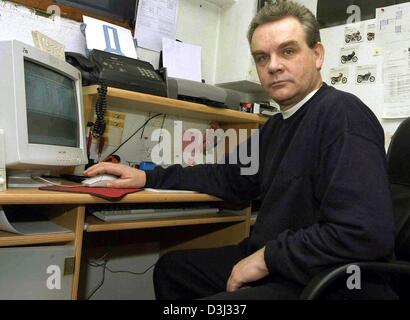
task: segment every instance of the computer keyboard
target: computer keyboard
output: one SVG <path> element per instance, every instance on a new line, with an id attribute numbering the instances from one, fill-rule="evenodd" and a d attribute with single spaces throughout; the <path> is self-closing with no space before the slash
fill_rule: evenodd
<path id="1" fill-rule="evenodd" d="M 108 207 L 103 209 L 91 211 L 93 215 L 102 220 L 107 222 L 118 221 L 125 221 L 129 220 L 131 221 L 149 219 L 189 216 L 194 216 L 208 214 L 215 214 L 219 212 L 219 208 L 209 207 L 194 207 L 172 208 L 139 208 L 135 209 L 131 208 L 124 208 Z"/>

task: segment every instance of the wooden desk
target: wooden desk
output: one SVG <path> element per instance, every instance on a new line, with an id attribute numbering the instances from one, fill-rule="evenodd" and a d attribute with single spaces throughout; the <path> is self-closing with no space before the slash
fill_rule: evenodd
<path id="1" fill-rule="evenodd" d="M 43 191 L 35 189 L 10 189 L 0 193 L 0 205 L 39 205 L 44 207 L 44 213 L 48 215 L 50 219 L 57 224 L 68 228 L 72 232 L 56 234 L 30 235 L 19 235 L 6 232 L 0 232 L 0 247 L 9 247 L 27 245 L 56 244 L 62 244 L 74 246 L 75 252 L 75 264 L 73 278 L 71 299 L 77 299 L 80 271 L 80 266 L 84 232 L 99 232 L 121 230 L 174 227 L 179 226 L 194 226 L 201 225 L 205 227 L 220 224 L 221 228 L 217 230 L 211 227 L 209 233 L 203 233 L 197 238 L 179 239 L 173 239 L 173 245 L 167 244 L 163 251 L 185 248 L 208 247 L 235 243 L 248 236 L 250 225 L 250 209 L 244 210 L 243 215 L 225 213 L 192 217 L 150 219 L 138 221 L 104 222 L 92 216 L 86 217 L 86 205 L 97 204 L 113 204 L 108 201 L 91 195 L 83 194 Z M 157 193 L 142 191 L 125 196 L 119 203 L 145 203 L 212 202 L 221 200 L 210 195 L 195 193 Z"/>
<path id="2" fill-rule="evenodd" d="M 142 221 L 112 222 L 103 222 L 92 216 L 86 217 L 86 205 L 99 204 L 110 204 L 110 202 L 90 195 L 82 194 L 42 191 L 35 189 L 10 189 L 4 192 L 0 192 L 0 205 L 26 205 L 43 206 L 50 220 L 69 229 L 68 233 L 27 236 L 17 235 L 4 232 L 0 232 L 0 247 L 5 247 L 26 245 L 59 244 L 72 245 L 75 249 L 75 263 L 71 299 L 77 299 L 84 231 L 91 233 L 121 230 L 160 228 L 162 245 L 160 253 L 170 250 L 188 248 L 221 246 L 236 243 L 249 235 L 250 223 L 250 208 L 244 210 L 243 215 L 229 214 L 208 215 L 191 217 L 152 219 Z M 108 105 L 124 109 L 131 112 L 158 112 L 185 118 L 218 121 L 222 129 L 247 129 L 250 134 L 250 129 L 255 129 L 267 121 L 267 117 L 228 109 L 212 107 L 200 104 L 177 100 L 108 87 L 107 98 Z M 193 194 L 140 192 L 125 196 L 120 203 L 153 203 L 204 202 L 221 201 L 217 198 L 203 194 Z M 97 86 L 90 86 L 83 89 L 85 123 L 93 118 L 93 109 L 98 95 Z M 226 151 L 231 150 L 239 141 L 232 145 L 227 145 Z M 169 230 L 179 227 L 177 236 Z"/>

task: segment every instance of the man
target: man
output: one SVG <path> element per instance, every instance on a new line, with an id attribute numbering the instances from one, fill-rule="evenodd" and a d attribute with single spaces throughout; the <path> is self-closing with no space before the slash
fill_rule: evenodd
<path id="1" fill-rule="evenodd" d="M 263 89 L 280 105 L 281 113 L 273 117 L 260 129 L 259 172 L 250 176 L 240 175 L 240 165 L 202 165 L 184 168 L 178 165 L 145 173 L 122 165 L 100 164 L 87 170 L 86 174 L 112 173 L 121 176 L 112 187 L 149 187 L 171 189 L 189 189 L 212 194 L 235 203 L 241 203 L 260 197 L 261 208 L 251 236 L 237 245 L 222 248 L 181 251 L 166 254 L 158 261 L 154 274 L 154 282 L 157 299 L 188 299 L 199 298 L 222 299 L 296 299 L 310 279 L 319 272 L 332 266 L 357 260 L 375 260 L 387 258 L 392 254 L 394 243 L 394 225 L 385 158 L 383 130 L 372 112 L 356 96 L 336 90 L 322 82 L 320 72 L 324 57 L 324 49 L 320 41 L 319 27 L 312 13 L 302 5 L 281 1 L 274 5 L 265 6 L 252 21 L 247 36 Z M 337 291 L 336 298 L 392 297 L 393 293 L 380 277 L 374 275 L 365 279 L 360 292 Z"/>

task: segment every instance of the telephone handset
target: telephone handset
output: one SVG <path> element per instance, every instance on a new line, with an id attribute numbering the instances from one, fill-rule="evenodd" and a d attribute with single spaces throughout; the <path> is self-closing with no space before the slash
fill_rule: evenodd
<path id="1" fill-rule="evenodd" d="M 66 57 L 66 61 L 81 71 L 82 77 L 82 81 L 84 86 L 94 84 L 99 81 L 99 72 L 98 68 L 95 63 L 83 55 L 79 53 L 73 52 L 66 52 L 65 57 Z"/>
<path id="2" fill-rule="evenodd" d="M 167 97 L 167 82 L 166 69 L 164 68 L 157 70 L 148 62 L 114 54 L 107 52 L 94 49 L 90 53 L 88 58 L 78 53 L 70 52 L 66 52 L 66 61 L 81 70 L 83 81 L 83 85 L 89 85 L 93 84 L 104 83 L 108 86 L 134 91 Z"/>
<path id="3" fill-rule="evenodd" d="M 80 54 L 72 52 L 66 52 L 66 61 L 74 66 L 81 71 L 82 77 L 83 85 L 99 84 L 97 99 L 95 105 L 96 118 L 92 126 L 91 132 L 93 137 L 99 139 L 98 146 L 98 154 L 101 155 L 104 145 L 105 118 L 104 117 L 107 106 L 107 87 L 113 87 L 167 97 L 168 91 L 166 69 L 155 70 L 151 64 L 147 62 L 118 55 L 107 52 L 94 49 L 90 53 L 88 58 Z M 88 155 L 91 141 L 89 137 L 89 143 L 87 143 L 87 149 Z"/>

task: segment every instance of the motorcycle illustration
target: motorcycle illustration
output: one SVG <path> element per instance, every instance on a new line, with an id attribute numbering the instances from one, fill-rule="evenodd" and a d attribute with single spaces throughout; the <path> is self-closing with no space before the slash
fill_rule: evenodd
<path id="1" fill-rule="evenodd" d="M 356 31 L 358 32 L 355 32 L 351 34 L 346 34 L 345 37 L 345 42 L 348 43 L 351 41 L 361 41 L 362 37 L 360 33 L 360 31 Z"/>
<path id="2" fill-rule="evenodd" d="M 358 59 L 355 53 L 355 51 L 354 51 L 350 54 L 346 55 L 342 55 L 341 58 L 341 63 L 344 64 L 349 61 L 356 62 L 357 62 Z"/>
<path id="3" fill-rule="evenodd" d="M 373 82 L 375 81 L 375 77 L 371 75 L 371 72 L 369 72 L 367 73 L 362 75 L 358 75 L 357 78 L 357 82 L 360 83 L 363 81 L 368 81 Z"/>
<path id="4" fill-rule="evenodd" d="M 374 32 L 368 32 L 367 35 L 367 40 L 370 41 L 374 40 L 375 34 Z"/>
<path id="5" fill-rule="evenodd" d="M 340 82 L 341 81 L 344 85 L 347 81 L 347 78 L 345 77 L 343 77 L 343 73 L 339 73 L 339 74 L 340 75 L 331 77 L 331 84 L 333 85 Z"/>

